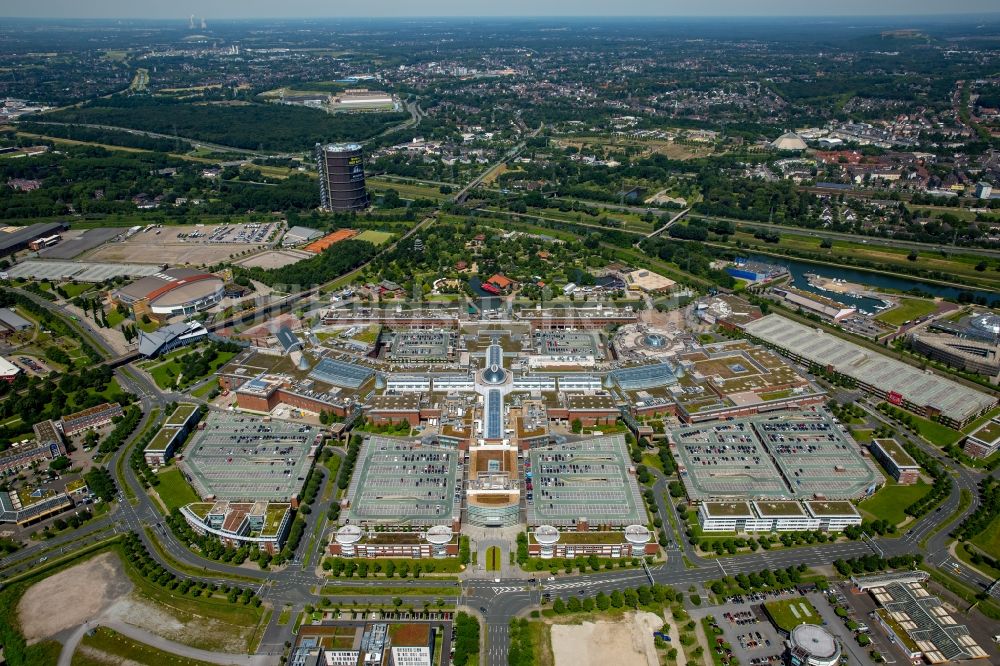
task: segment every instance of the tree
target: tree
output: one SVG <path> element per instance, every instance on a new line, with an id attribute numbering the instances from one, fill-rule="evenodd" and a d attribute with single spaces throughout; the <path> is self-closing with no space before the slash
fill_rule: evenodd
<path id="1" fill-rule="evenodd" d="M 578 418 L 574 418 L 571 424 L 572 432 L 575 434 L 581 434 L 583 427 L 582 421 Z"/>
<path id="2" fill-rule="evenodd" d="M 607 595 L 602 591 L 596 595 L 595 599 L 595 603 L 598 610 L 603 611 L 607 611 L 610 607 L 610 601 Z"/>
<path id="3" fill-rule="evenodd" d="M 566 612 L 566 605 L 561 598 L 556 598 L 553 604 L 553 611 L 558 614 L 562 614 Z"/>

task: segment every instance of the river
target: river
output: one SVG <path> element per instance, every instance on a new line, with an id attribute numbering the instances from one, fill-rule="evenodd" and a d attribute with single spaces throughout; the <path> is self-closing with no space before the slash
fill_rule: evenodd
<path id="1" fill-rule="evenodd" d="M 784 266 L 789 270 L 794 286 L 803 290 L 822 295 L 869 312 L 874 312 L 874 307 L 881 304 L 874 299 L 855 297 L 827 292 L 810 285 L 804 274 L 811 273 L 861 284 L 876 289 L 891 289 L 905 292 L 915 288 L 935 296 L 956 300 L 962 292 L 970 293 L 977 298 L 985 298 L 987 303 L 1000 300 L 1000 293 L 971 288 L 959 288 L 930 283 L 916 279 L 859 270 L 852 268 L 813 263 L 798 259 L 756 254 L 747 254 L 749 260 Z"/>

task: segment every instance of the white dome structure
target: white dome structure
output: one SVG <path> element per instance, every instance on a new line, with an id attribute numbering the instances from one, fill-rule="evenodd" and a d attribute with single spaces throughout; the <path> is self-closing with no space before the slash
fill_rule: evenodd
<path id="1" fill-rule="evenodd" d="M 797 134 L 793 132 L 787 132 L 771 142 L 771 146 L 777 150 L 788 151 L 803 151 L 807 149 L 805 141 Z"/>
<path id="2" fill-rule="evenodd" d="M 789 650 L 791 658 L 791 663 L 797 663 L 806 666 L 835 666 L 840 662 L 841 651 L 836 639 L 831 633 L 819 626 L 811 624 L 800 624 L 791 631 L 789 639 Z"/>

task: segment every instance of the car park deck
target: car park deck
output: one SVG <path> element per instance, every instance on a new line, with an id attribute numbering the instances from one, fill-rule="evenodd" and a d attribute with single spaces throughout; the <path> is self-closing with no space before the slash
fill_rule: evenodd
<path id="1" fill-rule="evenodd" d="M 275 501 L 288 501 L 300 491 L 308 471 L 311 451 L 319 432 L 314 426 L 242 415 L 211 412 L 203 430 L 197 431 L 187 450 L 181 467 L 201 497 L 246 501 L 264 500 Z"/>

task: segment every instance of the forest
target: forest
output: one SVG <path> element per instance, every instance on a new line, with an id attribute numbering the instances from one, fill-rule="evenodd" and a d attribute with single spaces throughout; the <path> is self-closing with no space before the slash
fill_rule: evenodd
<path id="1" fill-rule="evenodd" d="M 309 150 L 316 142 L 339 141 L 360 141 L 373 136 L 409 117 L 407 113 L 330 114 L 320 110 L 297 106 L 238 101 L 196 102 L 166 98 L 116 96 L 26 119 L 125 127 L 209 142 L 242 149 L 269 151 L 294 151 Z"/>
<path id="2" fill-rule="evenodd" d="M 314 257 L 277 269 L 267 270 L 257 267 L 252 268 L 234 267 L 234 272 L 239 275 L 245 275 L 270 286 L 276 285 L 295 286 L 302 288 L 307 288 L 328 282 L 344 274 L 371 259 L 375 253 L 375 246 L 365 241 L 345 240 L 332 246 Z"/>

